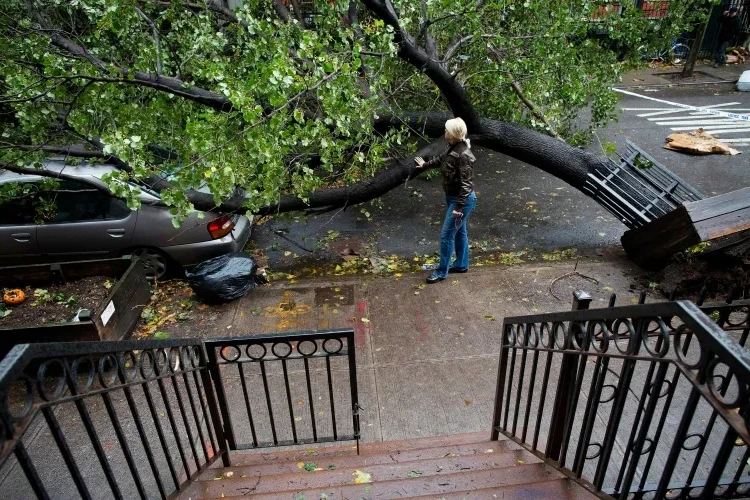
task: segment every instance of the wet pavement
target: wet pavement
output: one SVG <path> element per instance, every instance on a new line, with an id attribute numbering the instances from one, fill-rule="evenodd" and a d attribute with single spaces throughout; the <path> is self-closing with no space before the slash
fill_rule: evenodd
<path id="1" fill-rule="evenodd" d="M 500 153 L 476 147 L 475 179 L 478 204 L 469 221 L 469 234 L 474 254 L 489 251 L 544 253 L 573 247 L 578 255 L 590 256 L 619 251 L 619 239 L 627 228 L 590 198 L 555 177 Z M 251 246 L 264 252 L 272 269 L 283 270 L 298 267 L 301 261 L 314 263 L 341 262 L 340 251 L 348 248 L 367 255 L 396 255 L 402 258 L 424 257 L 436 253 L 445 203 L 439 178 L 428 180 L 422 176 L 394 189 L 375 202 L 311 217 L 291 214 L 270 219 L 255 227 Z M 606 142 L 616 143 L 618 151 L 624 152 L 626 138 L 634 142 L 683 179 L 708 196 L 719 194 L 750 185 L 750 148 L 739 148 L 745 153 L 735 156 L 691 156 L 662 148 L 670 129 L 624 108 L 663 107 L 667 105 L 623 95 L 618 105 L 619 121 L 600 131 L 587 149 L 601 153 Z M 646 96 L 700 106 L 737 102 L 739 107 L 750 108 L 750 92 L 736 92 L 732 83 L 696 85 L 672 85 L 662 74 L 676 69 L 655 68 L 624 75 L 622 86 Z M 710 77 L 700 80 L 715 82 L 735 78 L 742 68 L 734 67 L 714 69 L 700 65 L 697 69 Z"/>
<path id="2" fill-rule="evenodd" d="M 575 265 L 572 261 L 477 268 L 466 274 L 450 276 L 446 281 L 433 285 L 424 285 L 424 273 L 404 274 L 400 277 L 347 276 L 300 280 L 291 286 L 286 279 L 254 290 L 244 298 L 224 306 L 219 317 L 177 323 L 163 328 L 173 337 L 186 336 L 225 337 L 264 333 L 350 328 L 355 332 L 362 429 L 364 441 L 390 440 L 488 430 L 491 420 L 503 317 L 571 309 L 572 291 L 583 287 L 595 297 L 592 307 L 606 307 L 611 293 L 618 293 L 618 304 L 631 304 L 637 301 L 643 274 L 623 258 L 594 258 L 581 260 L 576 270 L 587 278 L 569 274 Z M 554 282 L 553 290 L 560 300 L 550 293 L 550 285 Z M 649 301 L 661 299 L 654 295 Z"/>

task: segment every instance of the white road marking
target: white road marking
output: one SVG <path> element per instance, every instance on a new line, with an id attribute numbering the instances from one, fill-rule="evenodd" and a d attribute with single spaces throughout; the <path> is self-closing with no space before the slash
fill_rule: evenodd
<path id="1" fill-rule="evenodd" d="M 672 125 L 693 125 L 698 126 L 711 125 L 728 124 L 735 123 L 738 125 L 745 125 L 745 122 L 741 121 L 735 121 L 727 119 L 719 119 L 715 120 L 709 120 L 701 121 L 691 120 L 677 121 L 655 122 L 659 125 L 671 126 Z"/>
<path id="2" fill-rule="evenodd" d="M 692 115 L 687 115 L 664 117 L 652 117 L 646 119 L 652 121 L 662 121 L 685 120 L 694 120 L 698 121 L 706 119 L 717 119 L 716 116 L 706 113 L 704 114 L 698 114 L 698 116 Z"/>
<path id="3" fill-rule="evenodd" d="M 615 92 L 665 104 L 680 108 L 696 111 L 706 111 L 717 116 L 736 119 L 750 122 L 750 115 L 746 115 L 722 111 L 715 109 L 711 109 L 718 107 L 716 105 L 701 107 L 679 103 L 642 95 L 619 88 L 612 88 Z"/>
<path id="4" fill-rule="evenodd" d="M 712 125 L 709 127 L 713 130 L 728 129 L 732 129 L 738 127 L 738 122 L 734 122 L 726 125 Z M 702 127 L 690 126 L 682 126 L 680 127 L 671 127 L 670 130 L 675 131 L 692 131 Z M 740 124 L 743 125 L 745 124 Z"/>
<path id="5" fill-rule="evenodd" d="M 657 116 L 682 112 L 684 111 L 684 108 L 670 108 L 666 110 L 655 112 L 640 114 L 637 116 L 642 117 L 648 117 Z M 716 105 L 706 106 L 703 108 L 723 108 L 728 106 L 732 106 L 742 104 L 738 102 L 733 102 L 729 103 L 720 104 Z M 703 112 L 709 115 L 711 113 Z"/>
<path id="6" fill-rule="evenodd" d="M 713 129 L 709 129 L 705 130 L 706 133 L 715 134 L 719 134 L 723 135 L 724 134 L 731 133 L 750 132 L 750 128 L 744 127 L 745 128 L 723 129 L 719 130 Z"/>
<path id="7" fill-rule="evenodd" d="M 619 89 L 613 89 L 621 93 L 669 105 L 671 107 L 621 107 L 622 111 L 636 112 L 638 117 L 645 118 L 652 124 L 668 127 L 672 132 L 693 131 L 700 128 L 713 135 L 723 137 L 727 134 L 738 134 L 750 132 L 748 125 L 750 115 L 739 113 L 748 112 L 750 108 L 736 107 L 747 103 L 734 102 L 705 106 L 695 106 L 672 102 L 637 94 Z M 731 143 L 733 147 L 745 147 L 750 146 L 750 137 L 720 139 L 724 142 Z"/>

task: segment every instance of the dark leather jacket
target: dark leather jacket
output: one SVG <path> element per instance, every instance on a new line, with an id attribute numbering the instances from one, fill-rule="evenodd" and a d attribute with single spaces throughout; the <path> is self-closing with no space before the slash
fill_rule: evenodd
<path id="1" fill-rule="evenodd" d="M 720 20 L 720 33 L 718 38 L 720 43 L 725 42 L 733 43 L 742 30 L 742 21 L 739 15 L 729 16 L 728 14 L 724 14 Z"/>
<path id="2" fill-rule="evenodd" d="M 458 197 L 455 210 L 462 211 L 468 197 L 473 192 L 473 164 L 476 160 L 471 151 L 468 141 L 462 141 L 452 146 L 443 153 L 434 157 L 424 165 L 424 169 L 440 167 L 441 171 L 443 187 L 446 195 Z"/>

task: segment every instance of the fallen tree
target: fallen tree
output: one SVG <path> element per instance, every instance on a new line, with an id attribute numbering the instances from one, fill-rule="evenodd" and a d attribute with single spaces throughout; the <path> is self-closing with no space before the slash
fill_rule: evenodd
<path id="1" fill-rule="evenodd" d="M 120 169 L 112 178 L 135 180 L 161 193 L 164 202 L 181 215 L 195 208 L 268 214 L 297 210 L 322 211 L 371 201 L 418 174 L 412 158 L 437 154 L 445 145 L 439 140 L 415 152 L 413 137 L 440 137 L 446 117 L 461 116 L 467 123 L 474 143 L 500 152 L 537 167 L 581 190 L 589 173 L 609 160 L 560 141 L 579 142 L 578 112 L 586 106 L 591 110 L 590 128 L 611 119 L 616 99 L 608 87 L 619 77 L 618 53 L 625 47 L 668 40 L 699 15 L 693 0 L 672 1 L 668 18 L 649 21 L 633 10 L 621 15 L 595 16 L 599 3 L 586 0 L 562 3 L 531 0 L 521 5 L 479 1 L 414 3 L 376 0 L 322 2 L 312 23 L 294 2 L 250 1 L 234 12 L 215 1 L 97 0 L 63 3 L 52 0 L 11 0 L 0 7 L 5 20 L 0 28 L 0 42 L 9 49 L 0 62 L 1 168 L 21 171 L 51 155 L 106 161 Z M 111 183 L 114 192 L 138 204 L 133 194 Z M 211 188 L 211 196 L 196 190 L 204 182 Z M 603 30 L 614 34 L 604 41 L 596 36 Z M 175 152 L 165 156 L 154 153 L 155 147 Z"/>

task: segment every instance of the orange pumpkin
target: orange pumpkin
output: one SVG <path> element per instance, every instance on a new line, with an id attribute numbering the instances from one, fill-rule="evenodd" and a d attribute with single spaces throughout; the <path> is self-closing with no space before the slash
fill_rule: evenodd
<path id="1" fill-rule="evenodd" d="M 19 304 L 23 302 L 26 298 L 25 294 L 23 290 L 17 289 L 13 289 L 11 290 L 7 290 L 3 295 L 3 299 L 6 304 L 11 305 Z"/>

